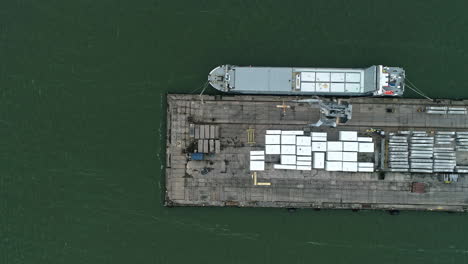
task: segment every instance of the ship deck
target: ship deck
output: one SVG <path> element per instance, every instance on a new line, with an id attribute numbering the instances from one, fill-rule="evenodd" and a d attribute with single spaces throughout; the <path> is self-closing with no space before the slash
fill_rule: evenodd
<path id="1" fill-rule="evenodd" d="M 309 124 L 317 122 L 320 115 L 318 108 L 313 108 L 308 103 L 291 102 L 299 97 L 273 96 L 221 96 L 169 94 L 167 100 L 166 201 L 166 206 L 221 206 L 355 209 L 418 210 L 466 211 L 468 207 L 468 178 L 461 174 L 457 182 L 449 184 L 444 183 L 437 174 L 419 174 L 388 172 L 360 173 L 332 172 L 321 170 L 302 171 L 290 170 L 274 170 L 269 163 L 275 161 L 266 159 L 265 170 L 254 173 L 249 169 L 249 153 L 253 150 L 263 150 L 265 130 L 272 129 L 323 131 L 329 133 L 333 139 L 338 130 L 351 130 L 363 133 L 370 128 L 382 129 L 387 132 L 400 130 L 453 131 L 468 131 L 468 115 L 431 115 L 420 111 L 428 105 L 468 106 L 468 101 L 441 100 L 437 103 L 419 99 L 385 98 L 357 98 L 345 99 L 353 105 L 352 119 L 336 128 L 310 127 Z M 193 145 L 193 125 L 216 125 L 219 129 L 220 150 L 216 153 L 205 155 L 205 159 L 200 162 L 188 159 L 188 153 Z M 410 190 L 414 182 L 425 183 L 425 193 L 415 193 Z M 285 110 L 277 106 L 282 104 L 290 106 Z"/>

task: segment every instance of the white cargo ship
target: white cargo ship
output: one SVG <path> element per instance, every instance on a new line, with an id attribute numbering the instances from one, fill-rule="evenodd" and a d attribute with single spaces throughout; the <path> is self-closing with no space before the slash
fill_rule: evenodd
<path id="1" fill-rule="evenodd" d="M 405 72 L 403 68 L 397 67 L 388 67 L 380 65 L 363 68 L 306 68 L 284 67 L 261 67 L 222 65 L 212 70 L 208 76 L 208 80 L 211 85 L 218 90 L 229 93 L 246 94 L 296 95 L 342 96 L 403 96 L 405 85 Z"/>

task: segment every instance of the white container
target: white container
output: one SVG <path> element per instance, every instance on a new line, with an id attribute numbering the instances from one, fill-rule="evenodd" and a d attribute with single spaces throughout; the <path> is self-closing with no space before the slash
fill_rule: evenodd
<path id="1" fill-rule="evenodd" d="M 265 156 L 261 155 L 253 155 L 255 156 L 250 156 L 250 160 L 265 160 Z"/>
<path id="2" fill-rule="evenodd" d="M 290 170 L 294 170 L 296 169 L 296 165 L 289 165 L 277 164 L 272 165 L 274 166 L 274 169 L 281 169 Z"/>
<path id="3" fill-rule="evenodd" d="M 296 154 L 296 146 L 294 145 L 281 145 L 281 154 L 292 154 L 292 155 Z"/>
<path id="4" fill-rule="evenodd" d="M 359 162 L 358 165 L 358 167 L 369 168 L 374 168 L 374 163 L 370 162 Z"/>
<path id="5" fill-rule="evenodd" d="M 313 168 L 310 166 L 298 166 L 300 165 L 296 166 L 296 169 L 299 170 L 305 170 L 309 171 Z"/>
<path id="6" fill-rule="evenodd" d="M 327 161 L 326 164 L 326 170 L 329 171 L 342 171 L 342 162 L 340 161 Z"/>
<path id="7" fill-rule="evenodd" d="M 265 144 L 280 144 L 281 136 L 282 135 L 265 135 Z"/>
<path id="8" fill-rule="evenodd" d="M 372 137 L 358 137 L 357 140 L 359 142 L 371 142 L 373 141 Z"/>
<path id="9" fill-rule="evenodd" d="M 297 146 L 296 149 L 296 154 L 300 156 L 311 156 L 312 150 L 311 151 L 311 146 Z"/>
<path id="10" fill-rule="evenodd" d="M 328 141 L 327 144 L 327 151 L 342 151 L 343 149 L 343 142 L 339 141 Z"/>
<path id="11" fill-rule="evenodd" d="M 311 146 L 311 137 L 307 136 L 297 136 L 296 139 L 296 144 L 302 146 Z"/>
<path id="12" fill-rule="evenodd" d="M 281 149 L 280 145 L 265 145 L 265 153 L 268 154 L 281 154 Z"/>
<path id="13" fill-rule="evenodd" d="M 263 151 L 250 151 L 250 155 L 252 156 L 257 155 L 265 155 L 265 152 Z"/>
<path id="14" fill-rule="evenodd" d="M 300 156 L 296 157 L 297 161 L 312 161 L 312 157 L 310 156 Z"/>
<path id="15" fill-rule="evenodd" d="M 324 142 L 322 141 L 327 141 L 327 137 L 323 137 L 313 136 L 311 138 L 313 142 L 315 141 L 319 141 Z"/>
<path id="16" fill-rule="evenodd" d="M 297 161 L 296 164 L 298 166 L 311 166 L 311 162 L 309 161 Z"/>
<path id="17" fill-rule="evenodd" d="M 357 152 L 343 152 L 343 161 L 346 161 L 357 162 L 358 157 Z"/>
<path id="18" fill-rule="evenodd" d="M 315 152 L 314 155 L 314 160 L 313 167 L 316 169 L 324 169 L 325 165 L 325 153 L 321 152 Z"/>
<path id="19" fill-rule="evenodd" d="M 281 164 L 286 165 L 295 165 L 296 163 L 296 156 L 294 155 L 281 155 Z"/>
<path id="20" fill-rule="evenodd" d="M 325 132 L 311 132 L 311 136 L 314 137 L 327 137 L 327 133 Z"/>
<path id="21" fill-rule="evenodd" d="M 296 143 L 296 136 L 294 135 L 281 135 L 281 144 L 286 144 L 295 145 Z"/>
<path id="22" fill-rule="evenodd" d="M 342 166 L 342 170 L 346 172 L 356 172 L 358 171 L 357 162 L 343 162 Z"/>
<path id="23" fill-rule="evenodd" d="M 374 172 L 374 169 L 373 168 L 359 167 L 358 170 L 358 172 Z"/>
<path id="24" fill-rule="evenodd" d="M 303 135 L 304 133 L 304 131 L 298 131 L 292 130 L 290 131 L 282 131 L 282 135 Z"/>
<path id="25" fill-rule="evenodd" d="M 374 143 L 369 143 L 359 142 L 359 152 L 366 153 L 373 153 L 374 151 Z"/>
<path id="26" fill-rule="evenodd" d="M 359 148 L 358 142 L 343 142 L 343 151 L 350 151 L 357 152 Z"/>
<path id="27" fill-rule="evenodd" d="M 251 160 L 250 163 L 250 170 L 253 171 L 263 171 L 265 166 L 263 165 L 265 165 L 264 161 L 257 161 Z"/>
<path id="28" fill-rule="evenodd" d="M 358 136 L 357 135 L 357 131 L 340 131 L 339 134 L 339 140 L 342 141 L 357 141 Z"/>
<path id="29" fill-rule="evenodd" d="M 266 134 L 281 134 L 281 130 L 266 130 Z"/>
<path id="30" fill-rule="evenodd" d="M 325 152 L 327 149 L 327 142 L 312 142 L 312 144 L 311 148 L 313 152 Z"/>
<path id="31" fill-rule="evenodd" d="M 327 152 L 327 161 L 342 161 L 343 159 L 343 152 Z"/>

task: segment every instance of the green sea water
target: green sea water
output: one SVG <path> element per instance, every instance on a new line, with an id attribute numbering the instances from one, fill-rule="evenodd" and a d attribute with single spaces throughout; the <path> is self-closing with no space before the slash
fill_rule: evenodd
<path id="1" fill-rule="evenodd" d="M 404 67 L 410 80 L 430 97 L 468 98 L 468 76 L 465 72 L 468 62 L 467 1 L 355 1 L 337 0 L 319 1 L 199 0 L 171 1 L 149 0 L 134 1 L 104 0 L 52 1 L 13 0 L 0 2 L 0 264 L 29 263 L 353 263 L 468 263 L 468 214 L 405 212 L 395 217 L 383 212 L 320 211 L 304 210 L 290 213 L 283 209 L 213 208 L 163 208 L 165 145 L 165 94 L 170 93 L 196 93 L 211 69 L 220 64 L 292 66 L 364 67 L 376 64 Z"/>

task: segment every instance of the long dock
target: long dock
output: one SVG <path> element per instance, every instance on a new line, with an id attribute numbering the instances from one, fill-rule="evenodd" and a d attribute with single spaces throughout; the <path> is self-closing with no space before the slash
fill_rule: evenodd
<path id="1" fill-rule="evenodd" d="M 430 133 L 437 131 L 468 131 L 468 115 L 429 114 L 425 109 L 429 106 L 468 107 L 468 101 L 440 100 L 436 102 L 418 99 L 388 98 L 358 98 L 342 99 L 352 105 L 352 118 L 343 124 L 339 123 L 336 127 L 312 127 L 320 117 L 320 110 L 306 103 L 296 101 L 302 98 L 281 96 L 223 96 L 168 94 L 167 101 L 166 206 L 217 206 L 352 209 L 468 211 L 468 181 L 464 174 L 457 174 L 457 182 L 448 181 L 441 173 L 426 173 L 392 172 L 385 165 L 388 148 L 385 137 L 371 132 L 372 130 L 383 131 L 387 134 L 399 131 L 426 131 Z M 351 172 L 316 170 L 274 170 L 272 164 L 278 163 L 278 155 L 265 156 L 265 170 L 253 171 L 250 167 L 250 151 L 265 151 L 265 130 L 301 130 L 306 132 L 327 132 L 330 140 L 337 140 L 338 131 L 355 131 L 373 138 L 377 149 L 374 161 L 377 167 L 375 172 Z M 467 158 L 461 153 L 460 163 L 467 162 Z M 196 156 L 197 152 L 206 152 L 201 156 Z"/>

